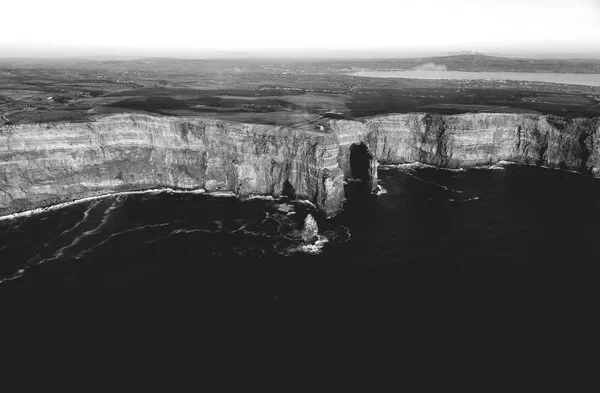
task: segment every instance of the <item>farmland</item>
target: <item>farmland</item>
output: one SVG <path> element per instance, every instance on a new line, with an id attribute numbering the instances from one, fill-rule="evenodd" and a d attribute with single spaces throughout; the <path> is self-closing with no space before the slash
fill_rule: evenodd
<path id="1" fill-rule="evenodd" d="M 390 113 L 423 112 L 448 114 L 474 112 L 540 113 L 560 115 L 567 118 L 600 116 L 600 87 L 521 81 L 396 79 L 353 76 L 357 71 L 413 69 L 424 64 L 441 64 L 448 69 L 463 71 L 504 71 L 597 73 L 600 69 L 600 62 L 577 60 L 528 60 L 459 55 L 439 58 L 375 60 L 284 60 L 262 59 L 190 60 L 159 58 L 119 61 L 6 59 L 0 62 L 0 124 L 10 123 L 18 124 L 59 121 L 81 121 L 104 113 L 147 113 L 176 116 L 199 116 L 236 121 L 291 126 L 311 120 L 326 112 L 333 112 L 346 119 Z"/>

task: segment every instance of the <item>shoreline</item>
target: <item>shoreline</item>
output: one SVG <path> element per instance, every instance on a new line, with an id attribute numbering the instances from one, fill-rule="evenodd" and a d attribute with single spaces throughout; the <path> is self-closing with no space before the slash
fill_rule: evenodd
<path id="1" fill-rule="evenodd" d="M 242 201 L 262 199 L 267 200 L 278 200 L 272 195 L 253 194 L 243 198 L 231 191 L 223 190 L 208 192 L 203 188 L 185 189 L 180 189 L 169 187 L 154 187 L 145 189 L 109 192 L 105 191 L 97 194 L 77 195 L 66 196 L 59 198 L 59 202 L 48 204 L 40 204 L 40 206 L 25 210 L 8 213 L 0 216 L 0 222 L 27 217 L 95 200 L 121 196 L 151 194 L 200 194 L 215 197 L 235 197 Z M 469 169 L 477 169 L 488 170 L 503 169 L 502 167 L 506 165 L 515 165 L 532 166 L 548 170 L 561 171 L 588 177 L 594 179 L 598 179 L 598 177 L 577 171 L 536 165 L 504 160 L 500 160 L 494 164 L 481 164 L 469 165 L 457 168 L 453 168 L 441 167 L 416 161 L 411 163 L 393 164 L 384 164 L 380 163 L 379 166 L 382 170 L 388 170 L 394 168 L 427 168 L 459 172 Z M 315 208 L 318 208 L 314 203 L 308 200 L 298 199 L 297 202 L 307 204 Z M 385 193 L 375 192 L 375 196 Z"/>
<path id="2" fill-rule="evenodd" d="M 167 187 L 161 188 L 152 188 L 140 190 L 121 191 L 111 192 L 105 192 L 101 194 L 78 197 L 76 196 L 69 196 L 60 199 L 68 199 L 64 202 L 60 202 L 41 207 L 35 207 L 32 209 L 7 214 L 0 216 L 0 221 L 4 221 L 14 219 L 40 214 L 45 212 L 57 210 L 70 206 L 95 200 L 126 195 L 159 194 L 163 193 L 176 194 L 204 194 L 218 197 L 229 196 L 231 197 L 236 196 L 233 192 L 224 191 L 206 192 L 203 188 L 193 189 L 176 189 Z"/>

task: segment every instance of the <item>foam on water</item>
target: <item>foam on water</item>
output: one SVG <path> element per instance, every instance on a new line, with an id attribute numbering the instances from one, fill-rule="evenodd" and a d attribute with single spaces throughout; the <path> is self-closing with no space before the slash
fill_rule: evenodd
<path id="1" fill-rule="evenodd" d="M 463 172 L 466 170 L 463 168 L 450 168 L 440 167 L 429 164 L 418 162 L 412 162 L 414 163 L 394 164 L 382 164 L 378 166 L 378 169 L 388 170 L 393 169 L 403 169 L 407 170 L 420 169 L 433 169 L 446 171 L 457 172 Z"/>
<path id="2" fill-rule="evenodd" d="M 200 190 L 153 189 L 99 195 L 2 217 L 5 220 L 36 215 L 84 203 L 89 203 L 83 209 L 71 212 L 69 226 L 59 229 L 60 233 L 45 241 L 35 256 L 16 267 L 13 274 L 0 278 L 0 283 L 13 280 L 27 274 L 28 270 L 43 263 L 64 259 L 103 259 L 102 254 L 112 248 L 113 244 L 127 244 L 129 236 L 142 244 L 153 244 L 177 236 L 221 233 L 225 236 L 232 236 L 226 249 L 214 251 L 215 255 L 226 255 L 228 250 L 244 257 L 259 258 L 274 254 L 287 256 L 299 253 L 314 255 L 320 254 L 328 243 L 347 242 L 350 238 L 350 230 L 340 225 L 323 221 L 318 235 L 313 243 L 307 245 L 302 239 L 302 221 L 296 218 L 308 211 L 314 214 L 316 208 L 313 202 L 305 200 L 287 201 L 287 198 L 274 198 L 270 196 L 254 195 L 245 200 L 264 201 L 263 213 L 262 220 L 242 218 L 233 220 L 233 229 L 227 219 L 214 219 L 210 221 L 201 221 L 200 227 L 187 220 L 137 223 L 118 220 L 126 217 L 114 211 L 123 206 L 128 196 L 139 195 L 184 194 L 205 194 L 211 197 L 235 197 L 235 193 L 221 191 L 210 193 Z M 143 204 L 151 199 L 143 197 L 139 202 Z M 386 193 L 384 189 L 380 187 L 380 193 Z M 52 219 L 60 219 L 53 216 L 47 216 Z M 14 225 L 21 225 L 18 220 Z M 10 226 L 5 230 L 11 230 Z"/>
<path id="3" fill-rule="evenodd" d="M 206 194 L 209 195 L 213 197 L 236 197 L 236 195 L 234 192 L 230 191 L 213 191 L 215 192 L 210 192 Z"/>
<path id="4" fill-rule="evenodd" d="M 441 184 L 423 179 L 410 172 L 412 172 L 417 169 L 424 169 L 424 168 L 440 170 L 446 170 L 454 172 L 463 172 L 465 169 L 456 169 L 440 168 L 427 164 L 416 162 L 415 163 L 403 164 L 386 165 L 387 169 L 399 169 L 407 175 L 412 177 L 419 181 L 424 183 L 433 185 L 442 188 L 447 191 L 455 193 L 465 193 L 461 190 L 452 189 L 442 184 Z"/>
<path id="5" fill-rule="evenodd" d="M 496 164 L 490 165 L 478 165 L 471 168 L 472 169 L 494 170 L 505 170 L 505 166 L 512 165 L 516 165 L 516 163 L 508 161 L 503 160 L 499 160 Z"/>
<path id="6" fill-rule="evenodd" d="M 464 191 L 462 190 L 458 190 L 452 189 L 444 185 L 434 182 L 425 180 L 408 172 L 404 172 L 408 175 L 424 183 L 433 185 L 441 188 L 447 191 L 457 193 L 464 193 Z"/>
<path id="7" fill-rule="evenodd" d="M 143 230 L 150 228 L 154 228 L 163 227 L 171 225 L 176 222 L 170 222 L 168 223 L 154 224 L 137 227 L 125 230 L 111 234 L 105 239 L 94 246 L 79 253 L 75 257 L 75 259 L 79 259 L 86 254 L 106 244 L 113 239 L 119 236 Z"/>
<path id="8" fill-rule="evenodd" d="M 376 194 L 376 195 L 380 195 L 387 194 L 388 192 L 387 190 L 380 185 L 377 185 L 378 190 Z"/>
<path id="9" fill-rule="evenodd" d="M 155 195 L 164 193 L 173 194 L 205 194 L 205 189 L 181 190 L 177 190 L 169 188 L 161 188 L 159 189 L 152 189 L 136 191 L 129 191 L 103 194 L 79 199 L 67 202 L 57 204 L 42 208 L 31 209 L 31 210 L 11 214 L 3 216 L 0 216 L 0 221 L 5 220 L 9 220 L 17 218 L 26 217 L 60 209 L 82 203 L 113 197 L 150 194 Z M 220 195 L 212 195 L 216 197 Z"/>
<path id="10" fill-rule="evenodd" d="M 296 248 L 289 249 L 292 252 L 302 252 L 314 255 L 319 254 L 323 248 L 329 241 L 326 237 L 321 235 L 317 235 L 317 240 L 312 244 L 304 244 Z"/>
<path id="11" fill-rule="evenodd" d="M 481 198 L 477 197 L 469 197 L 471 198 L 460 199 L 456 199 L 452 198 L 446 199 L 444 200 L 451 202 L 466 202 L 478 200 Z M 432 198 L 429 199 L 432 200 Z"/>
<path id="12" fill-rule="evenodd" d="M 66 246 L 59 248 L 52 257 L 48 258 L 44 258 L 40 260 L 33 261 L 34 264 L 40 264 L 49 261 L 55 260 L 63 256 L 66 251 L 71 248 L 80 243 L 81 240 L 87 237 L 95 234 L 99 232 L 102 227 L 107 223 L 111 215 L 112 211 L 118 208 L 122 204 L 115 204 L 118 200 L 117 198 L 104 212 L 101 222 L 94 228 L 90 230 L 84 232 L 80 235 L 74 238 L 71 243 Z"/>
<path id="13" fill-rule="evenodd" d="M 284 203 L 276 206 L 278 211 L 286 213 L 290 213 L 294 211 L 294 209 L 295 209 L 293 205 L 288 203 Z"/>
<path id="14" fill-rule="evenodd" d="M 316 205 L 312 202 L 308 200 L 300 199 L 294 201 L 301 204 L 305 204 L 310 206 L 311 207 L 316 208 Z"/>
<path id="15" fill-rule="evenodd" d="M 276 200 L 273 196 L 269 195 L 252 195 L 244 199 L 246 201 L 257 200 L 274 201 Z"/>

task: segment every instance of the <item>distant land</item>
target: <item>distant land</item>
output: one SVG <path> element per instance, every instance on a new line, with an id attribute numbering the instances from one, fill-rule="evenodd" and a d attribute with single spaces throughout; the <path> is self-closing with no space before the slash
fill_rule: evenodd
<path id="1" fill-rule="evenodd" d="M 346 119 L 386 114 L 419 112 L 443 114 L 486 112 L 548 114 L 569 118 L 582 117 L 600 117 L 600 87 L 524 80 L 434 79 L 375 78 L 362 76 L 372 72 L 378 73 L 419 70 L 441 72 L 535 73 L 578 74 L 577 79 L 591 78 L 600 73 L 600 59 L 545 59 L 500 57 L 469 51 L 458 54 L 429 57 L 374 59 L 225 58 L 185 59 L 162 57 L 68 58 L 0 59 L 0 124 L 21 124 L 63 121 L 86 121 L 103 114 L 134 113 L 174 116 L 199 116 L 230 121 L 290 126 L 314 123 L 326 115 Z"/>
<path id="2" fill-rule="evenodd" d="M 170 48 L 154 49 L 143 49 L 130 47 L 114 48 L 64 48 L 0 46 L 0 58 L 81 58 L 93 60 L 129 60 L 150 57 L 159 57 L 189 59 L 224 58 L 285 58 L 308 59 L 378 59 L 401 58 L 430 57 L 460 55 L 482 55 L 487 56 L 544 59 L 600 59 L 600 51 L 563 51 L 549 52 L 530 50 L 519 50 L 509 49 L 488 51 L 470 50 L 450 51 L 446 50 L 420 49 L 369 48 L 345 49 L 334 48 L 326 49 L 266 49 L 213 50 L 200 49 L 178 50 Z"/>

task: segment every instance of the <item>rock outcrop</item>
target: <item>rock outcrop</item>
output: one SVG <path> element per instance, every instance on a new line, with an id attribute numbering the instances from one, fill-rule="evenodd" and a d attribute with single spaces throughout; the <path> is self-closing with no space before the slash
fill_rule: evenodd
<path id="1" fill-rule="evenodd" d="M 242 198 L 252 194 L 285 195 L 312 201 L 328 216 L 334 216 L 344 201 L 344 178 L 353 178 L 362 181 L 370 192 L 377 189 L 377 163 L 404 163 L 417 161 L 445 167 L 455 167 L 494 163 L 503 160 L 575 170 L 600 177 L 600 119 L 581 118 L 569 120 L 558 117 L 526 114 L 488 114 L 438 115 L 415 113 L 387 115 L 351 120 L 330 120 L 324 132 L 267 125 L 238 123 L 195 117 L 171 117 L 127 114 L 100 116 L 89 122 L 0 126 L 0 215 L 104 193 L 163 187 L 212 191 L 233 191 Z"/>
<path id="2" fill-rule="evenodd" d="M 302 233 L 302 238 L 304 242 L 308 244 L 312 242 L 317 238 L 318 232 L 318 226 L 314 217 L 310 214 L 308 214 L 305 219 L 303 228 Z"/>

